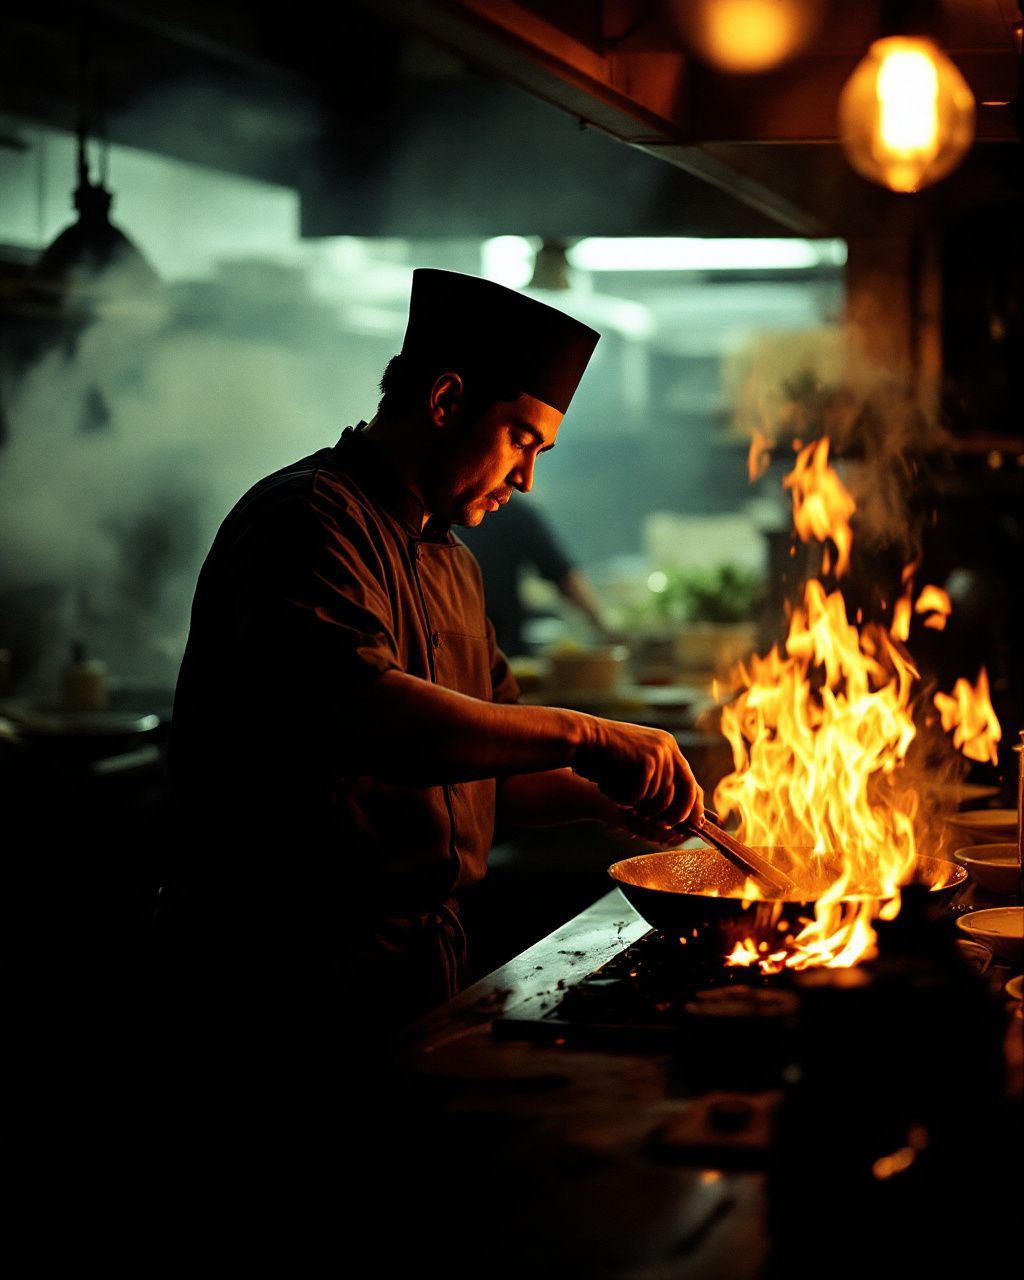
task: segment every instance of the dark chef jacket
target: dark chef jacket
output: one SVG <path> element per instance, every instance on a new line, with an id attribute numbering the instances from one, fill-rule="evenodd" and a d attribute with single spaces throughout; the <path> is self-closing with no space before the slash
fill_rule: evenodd
<path id="1" fill-rule="evenodd" d="M 457 892 L 482 878 L 494 832 L 496 780 L 429 786 L 385 782 L 370 775 L 359 753 L 358 695 L 387 670 L 401 671 L 480 699 L 513 703 L 519 692 L 485 614 L 480 572 L 471 552 L 446 528 L 421 528 L 422 507 L 364 433 L 362 422 L 328 447 L 258 482 L 227 515 L 201 572 L 175 700 L 170 753 L 172 776 L 184 821 L 169 898 L 182 904 L 181 953 L 229 965 L 259 981 L 332 982 L 364 999 L 391 1001 L 396 1020 L 412 1016 L 456 990 L 464 940 L 455 915 Z"/>

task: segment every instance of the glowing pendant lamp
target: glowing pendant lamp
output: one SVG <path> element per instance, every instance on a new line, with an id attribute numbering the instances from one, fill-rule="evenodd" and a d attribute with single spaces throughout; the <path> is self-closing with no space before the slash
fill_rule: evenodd
<path id="1" fill-rule="evenodd" d="M 907 32 L 888 35 L 874 42 L 845 85 L 839 101 L 839 137 L 851 166 L 866 178 L 896 192 L 915 192 L 947 176 L 961 161 L 974 140 L 975 98 L 960 72 L 929 35 Z"/>
<path id="2" fill-rule="evenodd" d="M 820 27 L 827 8 L 825 0 L 670 0 L 668 12 L 687 45 L 706 62 L 722 71 L 735 74 L 747 74 L 767 71 L 786 61 L 807 45 Z"/>

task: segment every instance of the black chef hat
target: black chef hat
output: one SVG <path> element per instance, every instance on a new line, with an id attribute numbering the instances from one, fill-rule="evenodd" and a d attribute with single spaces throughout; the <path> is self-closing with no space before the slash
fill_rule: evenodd
<path id="1" fill-rule="evenodd" d="M 501 285 L 474 276 L 436 269 L 423 268 L 414 270 L 409 318 L 401 353 L 418 361 L 435 358 L 458 373 L 465 369 L 484 370 L 564 414 L 600 337 L 596 331 L 554 308 Z"/>

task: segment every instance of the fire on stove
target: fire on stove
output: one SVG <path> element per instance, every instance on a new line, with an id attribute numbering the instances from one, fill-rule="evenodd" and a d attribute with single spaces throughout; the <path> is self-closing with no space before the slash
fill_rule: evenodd
<path id="1" fill-rule="evenodd" d="M 960 678 L 952 694 L 925 698 L 921 676 L 906 646 L 914 613 L 934 630 L 942 630 L 952 607 L 947 593 L 930 584 L 915 593 L 916 562 L 904 567 L 900 592 L 884 620 L 865 620 L 860 609 L 852 617 L 839 582 L 850 568 L 856 503 L 829 461 L 829 439 L 824 437 L 801 448 L 783 486 L 791 493 L 796 536 L 823 544 L 821 577 L 806 581 L 801 600 L 791 604 L 786 642 L 734 669 L 734 698 L 722 707 L 721 728 L 731 747 L 734 769 L 715 789 L 715 805 L 723 819 L 737 818 L 737 837 L 776 864 L 800 885 L 799 903 L 767 899 L 753 880 L 721 890 L 716 884 L 698 891 L 707 896 L 740 899 L 745 907 L 758 904 L 745 918 L 748 926 L 730 934 L 726 964 L 767 973 L 816 967 L 847 968 L 877 955 L 876 921 L 891 921 L 898 915 L 904 886 L 922 880 L 938 888 L 951 884 L 955 869 L 923 854 L 936 848 L 936 833 L 929 820 L 926 771 L 910 764 L 922 723 L 940 721 L 956 748 L 971 759 L 995 761 L 1001 730 L 990 702 L 984 667 L 974 684 Z M 633 901 L 652 924 L 666 926 Z M 682 882 L 677 892 L 694 892 Z"/>

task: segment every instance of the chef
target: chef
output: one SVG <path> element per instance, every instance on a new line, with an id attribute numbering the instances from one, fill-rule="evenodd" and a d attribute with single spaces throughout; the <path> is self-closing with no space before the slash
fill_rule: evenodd
<path id="1" fill-rule="evenodd" d="M 550 449 L 600 335 L 562 312 L 497 284 L 451 271 L 415 270 L 402 352 L 386 366 L 377 415 L 345 430 L 340 440 L 258 482 L 226 517 L 200 574 L 174 705 L 170 765 L 182 817 L 179 853 L 167 884 L 179 963 L 232 995 L 247 991 L 284 1002 L 337 999 L 390 1026 L 402 1025 L 457 992 L 466 958 L 458 895 L 483 877 L 495 827 L 601 819 L 653 839 L 702 809 L 702 793 L 671 734 L 562 709 L 518 705 L 518 689 L 485 614 L 479 568 L 454 529 L 478 525 L 510 500 L 527 502 L 539 456 Z"/>

